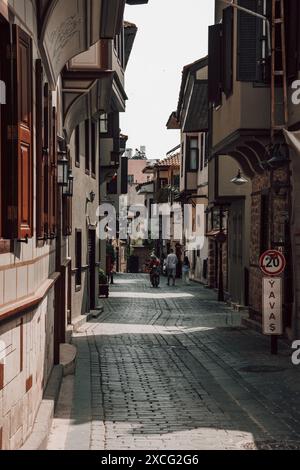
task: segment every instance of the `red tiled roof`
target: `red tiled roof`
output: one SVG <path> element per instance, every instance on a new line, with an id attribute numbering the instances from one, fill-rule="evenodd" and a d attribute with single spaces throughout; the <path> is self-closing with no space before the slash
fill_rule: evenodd
<path id="1" fill-rule="evenodd" d="M 157 165 L 158 166 L 166 166 L 170 167 L 179 168 L 180 166 L 180 153 L 177 153 L 164 159 L 159 161 Z"/>

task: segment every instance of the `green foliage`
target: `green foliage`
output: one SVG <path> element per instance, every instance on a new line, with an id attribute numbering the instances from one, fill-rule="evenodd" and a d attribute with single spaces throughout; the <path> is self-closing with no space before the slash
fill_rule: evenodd
<path id="1" fill-rule="evenodd" d="M 107 276 L 103 270 L 101 269 L 99 269 L 99 284 L 102 285 L 106 285 L 108 283 Z"/>

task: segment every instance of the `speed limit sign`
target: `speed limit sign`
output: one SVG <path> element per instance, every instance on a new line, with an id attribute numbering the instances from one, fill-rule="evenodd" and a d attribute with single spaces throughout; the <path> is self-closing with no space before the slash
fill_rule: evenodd
<path id="1" fill-rule="evenodd" d="M 260 268 L 265 275 L 270 276 L 278 276 L 283 273 L 286 267 L 286 260 L 283 254 L 276 250 L 269 250 L 261 255 L 260 260 Z"/>

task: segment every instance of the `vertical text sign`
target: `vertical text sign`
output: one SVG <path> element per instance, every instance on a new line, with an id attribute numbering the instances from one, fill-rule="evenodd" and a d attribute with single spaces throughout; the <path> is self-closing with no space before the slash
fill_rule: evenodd
<path id="1" fill-rule="evenodd" d="M 282 282 L 281 278 L 264 278 L 263 281 L 263 333 L 266 335 L 283 335 L 282 316 Z"/>

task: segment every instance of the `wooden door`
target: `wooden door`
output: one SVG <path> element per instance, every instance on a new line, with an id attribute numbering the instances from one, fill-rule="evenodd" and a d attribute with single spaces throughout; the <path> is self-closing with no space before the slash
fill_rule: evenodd
<path id="1" fill-rule="evenodd" d="M 89 274 L 89 309 L 91 310 L 95 309 L 96 282 L 95 270 L 96 268 L 96 230 L 89 230 L 88 237 L 88 252 Z"/>

